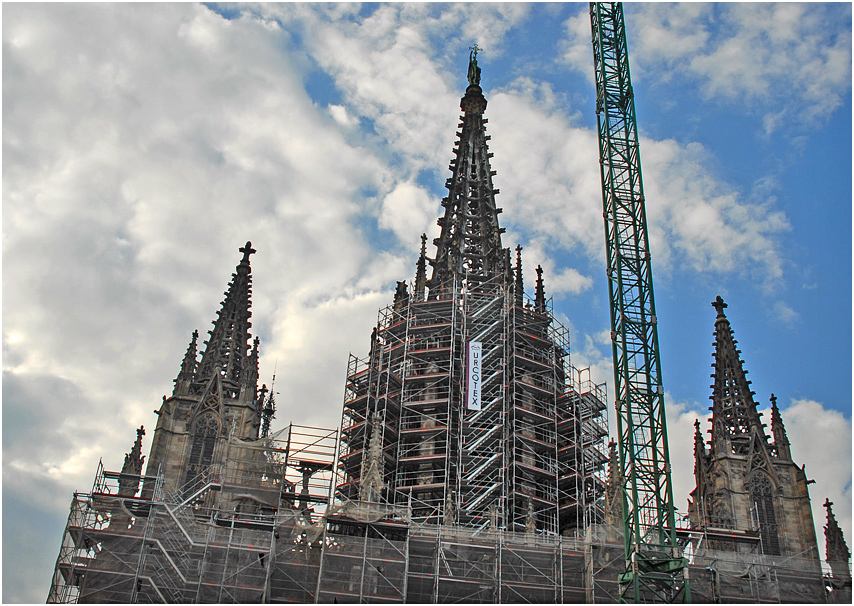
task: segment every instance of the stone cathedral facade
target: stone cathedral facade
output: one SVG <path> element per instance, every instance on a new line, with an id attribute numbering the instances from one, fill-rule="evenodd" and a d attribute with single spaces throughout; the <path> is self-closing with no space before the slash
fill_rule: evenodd
<path id="1" fill-rule="evenodd" d="M 380 310 L 365 356 L 349 356 L 340 426 L 331 429 L 292 425 L 274 430 L 275 390 L 259 384 L 259 339 L 251 336 L 252 244 L 246 244 L 205 341 L 194 331 L 169 395 L 160 404 L 148 459 L 143 454 L 143 427 L 118 471 L 99 464 L 91 492 L 74 493 L 48 596 L 50 603 L 440 603 L 548 603 L 617 602 L 617 575 L 624 570 L 619 476 L 612 442 L 608 481 L 606 390 L 571 364 L 568 330 L 554 317 L 541 268 L 537 266 L 532 298 L 524 288 L 521 247 L 504 247 L 486 133 L 486 107 L 474 48 L 469 60 L 468 78 L 433 257 L 423 236 L 413 282 L 400 281 L 390 305 Z M 844 602 L 851 597 L 850 553 L 828 500 L 826 533 L 829 571 L 821 570 L 805 472 L 793 462 L 782 419 L 772 399 L 771 442 L 758 414 L 721 299 L 717 308 L 711 440 L 707 445 L 697 427 L 695 458 L 697 483 L 690 505 L 690 526 L 678 530 L 681 543 L 692 554 L 689 569 L 695 602 Z"/>

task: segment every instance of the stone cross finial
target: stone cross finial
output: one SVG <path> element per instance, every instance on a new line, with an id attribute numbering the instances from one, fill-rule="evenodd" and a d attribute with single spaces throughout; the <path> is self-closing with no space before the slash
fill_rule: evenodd
<path id="1" fill-rule="evenodd" d="M 241 263 L 249 261 L 249 256 L 257 252 L 251 245 L 251 241 L 247 241 L 245 246 L 240 248 L 239 251 L 243 253 L 243 257 Z"/>
<path id="2" fill-rule="evenodd" d="M 719 316 L 724 315 L 723 310 L 728 307 L 720 295 L 718 295 L 715 300 L 715 301 L 711 303 L 716 310 Z"/>

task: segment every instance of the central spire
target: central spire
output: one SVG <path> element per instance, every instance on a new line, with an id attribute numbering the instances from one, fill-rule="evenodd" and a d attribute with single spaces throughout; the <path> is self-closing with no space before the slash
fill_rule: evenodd
<path id="1" fill-rule="evenodd" d="M 445 212 L 438 222 L 441 228 L 441 236 L 433 241 L 437 248 L 435 260 L 431 261 L 433 272 L 429 285 L 431 298 L 436 298 L 442 290 L 451 288 L 454 281 L 482 282 L 499 272 L 505 271 L 505 258 L 500 235 L 504 231 L 498 225 L 498 214 L 502 211 L 496 207 L 495 196 L 499 191 L 493 187 L 492 178 L 495 173 L 490 168 L 487 142 L 490 138 L 485 131 L 486 120 L 483 116 L 487 103 L 480 86 L 480 69 L 477 64 L 477 53 L 480 49 L 476 46 L 471 49 L 468 71 L 469 85 L 461 101 L 462 115 L 451 165 L 452 177 L 445 182 L 449 192 L 442 202 Z"/>

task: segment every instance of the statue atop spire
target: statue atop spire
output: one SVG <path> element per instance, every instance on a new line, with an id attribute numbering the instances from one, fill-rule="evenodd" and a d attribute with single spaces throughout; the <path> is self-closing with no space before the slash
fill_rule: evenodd
<path id="1" fill-rule="evenodd" d="M 477 63 L 477 52 L 484 50 L 475 45 L 470 48 L 470 55 L 468 71 L 468 81 L 470 86 L 480 86 L 480 80 L 481 70 Z"/>

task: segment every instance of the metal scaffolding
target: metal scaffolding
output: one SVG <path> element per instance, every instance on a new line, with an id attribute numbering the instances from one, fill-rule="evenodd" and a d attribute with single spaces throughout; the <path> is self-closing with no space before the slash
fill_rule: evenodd
<path id="1" fill-rule="evenodd" d="M 104 602 L 131 603 L 392 603 L 415 602 L 546 603 L 617 602 L 619 594 L 617 577 L 623 566 L 620 528 L 593 524 L 580 537 L 432 523 L 430 515 L 419 521 L 412 519 L 409 506 L 359 500 L 324 501 L 334 488 L 328 471 L 309 474 L 307 470 L 333 463 L 335 432 L 292 426 L 284 439 L 271 441 L 264 450 L 278 461 L 279 476 L 265 475 L 281 493 L 280 509 L 263 510 L 205 508 L 205 496 L 239 487 L 246 496 L 252 495 L 247 476 L 230 476 L 231 459 L 191 493 L 169 494 L 159 476 L 135 476 L 138 489 L 148 482 L 154 489 L 131 496 L 118 494 L 120 478 L 127 485 L 127 475 L 105 470 L 99 463 L 92 492 L 74 495 L 48 599 L 51 603 Z M 840 592 L 810 558 L 787 558 L 708 549 L 708 530 L 680 529 L 680 540 L 695 547 L 688 549 L 690 572 L 699 602 L 777 602 L 832 603 Z"/>
<path id="2" fill-rule="evenodd" d="M 570 365 L 569 331 L 555 319 L 549 304 L 533 302 L 514 293 L 504 274 L 497 273 L 488 278 L 454 283 L 435 297 L 397 297 L 394 304 L 380 311 L 367 359 L 351 356 L 347 374 L 336 483 L 337 498 L 372 500 L 410 507 L 413 522 L 493 531 L 500 530 L 539 534 L 582 533 L 585 526 L 601 520 L 604 489 L 604 438 L 607 434 L 605 385 L 592 385 L 587 371 L 578 371 Z M 469 408 L 466 397 L 468 374 L 466 348 L 476 342 L 481 350 L 480 406 Z M 371 456 L 372 440 L 378 448 Z"/>

